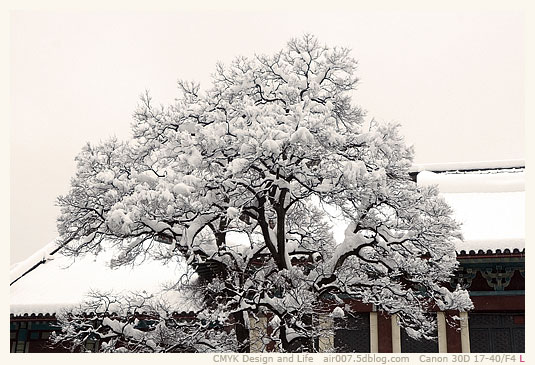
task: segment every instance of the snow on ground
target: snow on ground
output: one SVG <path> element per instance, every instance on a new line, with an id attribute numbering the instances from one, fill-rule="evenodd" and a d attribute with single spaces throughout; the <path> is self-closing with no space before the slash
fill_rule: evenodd
<path id="1" fill-rule="evenodd" d="M 97 256 L 89 255 L 78 258 L 74 261 L 69 257 L 64 256 L 59 253 L 52 255 L 54 259 L 41 265 L 10 286 L 10 297 L 11 313 L 15 314 L 30 313 L 53 313 L 62 308 L 75 305 L 81 302 L 90 290 L 121 292 L 125 294 L 131 292 L 144 290 L 150 293 L 158 295 L 164 299 L 171 299 L 177 302 L 177 311 L 188 311 L 193 310 L 191 302 L 180 300 L 180 295 L 175 292 L 163 292 L 164 284 L 177 281 L 186 270 L 184 264 L 173 262 L 166 264 L 148 258 L 142 263 L 133 267 L 129 266 L 112 269 L 107 265 L 113 254 L 112 249 L 108 249 Z M 41 260 L 44 255 L 54 249 L 57 245 L 50 243 L 26 260 L 16 265 L 10 273 L 12 279 L 18 277 L 37 262 Z"/>

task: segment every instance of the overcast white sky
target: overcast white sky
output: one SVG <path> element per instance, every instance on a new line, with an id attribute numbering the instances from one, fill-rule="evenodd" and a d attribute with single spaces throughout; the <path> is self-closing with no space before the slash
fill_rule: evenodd
<path id="1" fill-rule="evenodd" d="M 196 80 L 206 87 L 217 60 L 228 63 L 237 55 L 251 56 L 255 53 L 271 53 L 283 47 L 286 41 L 307 32 L 314 33 L 324 44 L 349 46 L 359 61 L 360 84 L 353 101 L 368 111 L 368 115 L 382 121 L 396 121 L 402 123 L 406 140 L 416 147 L 416 163 L 513 159 L 524 159 L 524 43 L 523 17 L 517 12 L 361 12 L 346 10 L 337 12 L 210 12 L 154 13 L 13 12 L 11 18 L 10 86 L 11 100 L 11 169 L 10 173 L 11 193 L 11 262 L 20 261 L 56 237 L 55 222 L 58 211 L 54 204 L 56 196 L 66 193 L 75 167 L 74 158 L 86 141 L 97 142 L 112 135 L 128 139 L 132 113 L 142 92 L 148 88 L 156 102 L 169 103 L 176 95 L 176 79 Z"/>

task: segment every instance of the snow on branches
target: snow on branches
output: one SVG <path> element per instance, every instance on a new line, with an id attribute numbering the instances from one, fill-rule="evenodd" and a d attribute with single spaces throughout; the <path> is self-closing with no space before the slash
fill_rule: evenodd
<path id="1" fill-rule="evenodd" d="M 293 344 L 316 336 L 319 330 L 310 319 L 324 306 L 326 301 L 346 295 L 397 315 L 412 336 L 430 335 L 433 323 L 426 311 L 435 304 L 442 309 L 466 309 L 472 307 L 466 291 L 451 292 L 444 287 L 457 265 L 453 241 L 460 229 L 436 189 L 417 187 L 407 174 L 414 153 L 405 144 L 396 125 L 375 125 L 365 130 L 363 111 L 352 104 L 351 93 L 357 82 L 355 74 L 357 63 L 346 48 L 324 46 L 312 35 L 289 41 L 286 47 L 272 56 L 240 57 L 227 66 L 218 63 L 211 88 L 202 93 L 198 84 L 179 81 L 180 96 L 169 106 L 155 106 L 149 95 L 144 95 L 134 115 L 133 138 L 125 143 L 113 139 L 96 146 L 87 145 L 77 158 L 78 169 L 68 194 L 57 199 L 62 211 L 57 224 L 62 235 L 82 238 L 64 249 L 74 254 L 98 250 L 102 239 L 115 241 L 120 250 L 114 264 L 127 264 L 146 254 L 162 259 L 181 254 L 205 279 L 206 308 L 227 313 L 211 320 L 236 323 L 236 341 L 247 344 L 250 319 L 262 314 L 278 317 L 271 339 L 282 352 L 297 348 Z M 333 207 L 349 223 L 342 244 L 333 241 L 328 219 Z M 173 243 L 164 251 L 154 240 L 163 236 Z"/>

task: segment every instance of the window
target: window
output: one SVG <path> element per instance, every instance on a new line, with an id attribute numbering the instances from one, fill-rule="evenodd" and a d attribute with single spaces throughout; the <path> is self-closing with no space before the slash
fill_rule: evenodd
<path id="1" fill-rule="evenodd" d="M 315 337 L 314 338 L 306 339 L 300 338 L 293 341 L 289 347 L 289 352 L 313 352 L 318 349 L 319 343 L 319 338 Z M 305 328 L 312 331 L 312 325 L 317 323 L 317 321 L 312 314 L 303 314 L 301 318 Z"/>
<path id="2" fill-rule="evenodd" d="M 352 316 L 348 316 L 347 318 L 335 319 L 335 325 L 334 346 L 337 352 L 351 352 L 366 353 L 370 352 L 370 320 L 369 313 L 359 313 Z"/>
<path id="3" fill-rule="evenodd" d="M 525 334 L 524 313 L 470 313 L 469 318 L 470 348 L 472 353 L 518 353 L 525 352 Z"/>
<path id="4" fill-rule="evenodd" d="M 85 349 L 88 351 L 92 352 L 96 352 L 97 348 L 97 342 L 94 340 L 87 340 L 85 345 Z"/>
<path id="5" fill-rule="evenodd" d="M 15 352 L 20 353 L 21 353 L 25 352 L 26 344 L 26 342 L 24 341 L 19 341 L 16 343 L 16 347 Z"/>
<path id="6" fill-rule="evenodd" d="M 438 345 L 438 341 L 436 339 L 437 334 L 436 332 L 432 335 L 436 338 L 433 340 L 421 339 L 417 340 L 412 338 L 408 336 L 405 330 L 401 328 L 401 348 L 403 353 L 439 353 Z"/>

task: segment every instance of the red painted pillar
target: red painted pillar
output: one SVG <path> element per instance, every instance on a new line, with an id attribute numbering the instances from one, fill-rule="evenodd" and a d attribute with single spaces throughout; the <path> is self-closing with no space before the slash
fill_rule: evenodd
<path id="1" fill-rule="evenodd" d="M 447 347 L 447 353 L 461 353 L 462 351 L 461 339 L 460 326 L 460 322 L 458 319 L 454 319 L 455 316 L 459 318 L 459 313 L 455 311 L 445 311 L 446 325 Z"/>
<path id="2" fill-rule="evenodd" d="M 391 316 L 390 316 L 383 312 L 378 312 L 377 320 L 378 322 L 378 353 L 392 353 L 392 333 Z"/>

